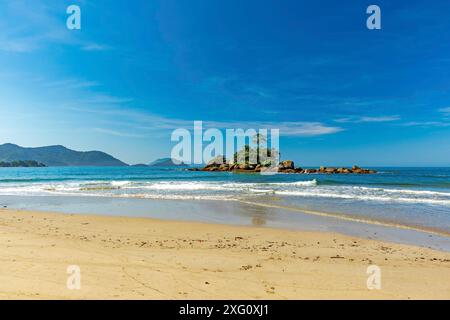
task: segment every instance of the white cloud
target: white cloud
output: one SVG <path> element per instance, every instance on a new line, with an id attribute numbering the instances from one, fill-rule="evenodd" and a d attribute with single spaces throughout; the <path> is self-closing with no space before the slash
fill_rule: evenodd
<path id="1" fill-rule="evenodd" d="M 111 48 L 108 46 L 96 43 L 90 43 L 81 47 L 82 50 L 87 51 L 103 51 L 108 50 Z"/>
<path id="2" fill-rule="evenodd" d="M 231 122 L 210 122 L 206 121 L 206 126 L 208 127 L 236 129 L 240 128 L 244 129 L 253 128 L 257 130 L 262 129 L 280 129 L 280 136 L 286 136 L 309 137 L 333 134 L 343 131 L 344 129 L 339 127 L 329 126 L 323 123 L 319 122 L 292 121 L 288 122 L 267 122 L 263 121 L 241 122 L 235 123 Z"/>
<path id="3" fill-rule="evenodd" d="M 402 126 L 413 127 L 415 126 L 420 127 L 446 127 L 450 126 L 450 122 L 431 121 L 411 121 L 413 122 L 409 122 L 402 124 Z"/>
<path id="4" fill-rule="evenodd" d="M 37 42 L 30 38 L 17 38 L 15 39 L 0 39 L 0 51 L 12 52 L 19 53 L 24 53 L 32 51 L 38 48 L 38 46 Z"/>
<path id="5" fill-rule="evenodd" d="M 117 131 L 109 129 L 99 128 L 94 128 L 94 131 L 105 134 L 120 137 L 126 137 L 137 138 L 141 138 L 145 137 L 145 135 L 133 134 L 122 132 Z"/>
<path id="6" fill-rule="evenodd" d="M 113 104 L 111 105 L 125 103 L 133 101 L 133 99 L 114 96 L 107 94 L 98 93 L 91 96 L 81 101 L 81 102 L 89 104 L 104 104 L 108 105 Z"/>
<path id="7" fill-rule="evenodd" d="M 280 129 L 280 136 L 312 137 L 317 136 L 328 135 L 344 131 L 341 127 L 332 126 L 319 122 L 294 121 L 290 122 L 245 121 L 203 121 L 203 126 L 205 129 L 212 128 L 216 128 L 220 130 L 229 129 L 242 129 L 246 130 L 251 128 L 256 130 L 263 129 Z M 187 120 L 183 119 L 169 118 L 148 113 L 129 110 L 109 109 L 86 109 L 70 108 L 78 111 L 96 113 L 113 116 L 120 116 L 124 122 L 115 126 L 127 126 L 131 129 L 145 131 L 169 131 L 180 128 L 193 129 L 194 121 L 201 121 L 201 119 Z M 108 132 L 117 135 L 118 132 Z"/>
<path id="8" fill-rule="evenodd" d="M 99 85 L 99 83 L 92 81 L 88 81 L 77 79 L 67 79 L 63 80 L 55 81 L 45 83 L 45 87 L 58 88 L 62 87 L 65 88 L 78 89 L 95 87 Z"/>
<path id="9" fill-rule="evenodd" d="M 337 133 L 345 130 L 343 128 L 330 126 L 317 122 L 286 122 L 281 124 L 280 133 L 289 136 L 314 136 L 327 135 Z"/>
<path id="10" fill-rule="evenodd" d="M 397 121 L 401 119 L 400 116 L 395 115 L 393 116 L 387 116 L 369 117 L 361 117 L 360 121 L 363 122 L 388 122 Z"/>
<path id="11" fill-rule="evenodd" d="M 257 130 L 262 129 L 279 129 L 281 136 L 311 137 L 334 134 L 346 130 L 343 128 L 329 125 L 319 122 L 297 121 L 282 121 L 278 122 L 272 121 L 226 121 L 204 120 L 198 118 L 190 120 L 184 119 L 164 117 L 143 111 L 139 111 L 112 106 L 105 108 L 87 108 L 72 106 L 65 109 L 75 112 L 98 114 L 115 119 L 111 123 L 115 128 L 120 127 L 126 127 L 134 131 L 148 132 L 165 131 L 171 131 L 178 128 L 193 129 L 194 121 L 203 121 L 203 129 L 216 128 L 220 130 L 229 129 L 253 129 Z M 124 101 L 128 101 L 127 99 L 115 98 L 111 101 L 117 102 Z M 110 129 L 101 129 L 103 131 Z M 108 133 L 113 134 L 113 132 Z"/>
<path id="12" fill-rule="evenodd" d="M 64 14 L 60 6 L 52 4 L 51 1 L 34 1 L 31 5 L 29 1 L 20 0 L 0 2 L 0 28 L 2 31 L 0 34 L 0 51 L 20 53 L 26 53 L 47 48 L 52 45 L 56 44 L 74 46 L 86 51 L 96 51 L 110 49 L 106 45 L 90 41 L 84 38 L 82 33 L 69 31 L 66 27 L 65 20 L 61 20 L 61 14 Z"/>
<path id="13" fill-rule="evenodd" d="M 336 119 L 333 121 L 340 123 L 374 123 L 391 122 L 401 120 L 401 117 L 397 115 L 384 115 L 380 116 L 354 116 Z"/>
<path id="14" fill-rule="evenodd" d="M 446 107 L 448 108 L 443 108 L 439 109 L 439 111 L 445 114 L 450 115 L 450 107 Z"/>

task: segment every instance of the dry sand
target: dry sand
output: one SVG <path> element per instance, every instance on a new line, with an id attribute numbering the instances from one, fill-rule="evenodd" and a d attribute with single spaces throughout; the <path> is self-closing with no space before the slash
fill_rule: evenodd
<path id="1" fill-rule="evenodd" d="M 433 299 L 450 299 L 450 254 L 417 247 L 367 240 L 329 233 L 301 232 L 275 229 L 164 221 L 148 219 L 71 215 L 5 210 L 0 210 L 0 299 L 247 299 Z M 374 265 L 381 267 L 381 290 L 367 290 L 367 266 Z M 67 290 L 68 265 L 78 265 L 81 269 L 81 290 Z"/>

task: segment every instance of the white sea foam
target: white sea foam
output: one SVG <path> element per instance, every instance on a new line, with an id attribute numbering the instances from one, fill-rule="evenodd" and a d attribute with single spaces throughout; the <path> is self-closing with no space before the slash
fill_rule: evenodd
<path id="1" fill-rule="evenodd" d="M 132 182 L 130 181 L 111 181 L 110 183 L 112 186 L 121 187 L 132 184 Z"/>
<path id="2" fill-rule="evenodd" d="M 189 182 L 160 182 L 142 186 L 138 186 L 135 188 L 140 188 L 148 190 L 168 190 L 166 191 L 175 190 L 187 190 L 185 191 L 192 190 L 224 190 L 220 185 L 211 183 Z"/>
<path id="3" fill-rule="evenodd" d="M 290 197 L 321 198 L 351 200 L 359 201 L 396 202 L 450 206 L 450 193 L 439 191 L 410 189 L 333 185 L 322 185 L 315 180 L 288 182 L 234 182 L 212 181 L 99 181 L 76 181 L 52 183 L 12 183 L 0 184 L 0 195 L 54 195 L 120 197 L 159 199 L 201 199 L 222 200 L 239 199 L 247 197 L 257 197 L 272 194 Z"/>
<path id="4" fill-rule="evenodd" d="M 450 196 L 450 193 L 440 192 L 436 191 L 422 190 L 416 190 L 400 189 L 396 189 L 376 188 L 372 188 L 356 186 L 352 188 L 358 188 L 362 190 L 370 190 L 368 191 L 378 190 L 382 192 L 398 194 L 402 194 L 421 195 L 427 195 L 446 196 Z"/>
<path id="5" fill-rule="evenodd" d="M 275 194 L 288 196 L 311 197 L 326 198 L 343 199 L 369 201 L 392 202 L 420 203 L 427 204 L 445 205 L 450 206 L 450 198 L 446 199 L 419 198 L 395 197 L 377 195 L 350 193 L 325 192 L 325 191 L 319 193 L 314 193 L 298 191 L 276 191 Z"/>

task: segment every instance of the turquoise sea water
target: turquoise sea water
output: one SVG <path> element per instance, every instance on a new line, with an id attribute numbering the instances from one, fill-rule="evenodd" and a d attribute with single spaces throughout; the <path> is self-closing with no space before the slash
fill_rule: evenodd
<path id="1" fill-rule="evenodd" d="M 302 209 L 390 222 L 411 226 L 435 229 L 450 233 L 450 168 L 375 168 L 380 172 L 373 175 L 300 175 L 279 174 L 271 176 L 256 174 L 236 174 L 225 172 L 192 172 L 181 169 L 128 167 L 113 168 L 105 167 L 71 167 L 67 168 L 0 168 L 0 197 L 12 196 L 60 196 L 133 198 L 183 201 L 184 200 L 244 201 L 257 204 L 264 203 Z"/>

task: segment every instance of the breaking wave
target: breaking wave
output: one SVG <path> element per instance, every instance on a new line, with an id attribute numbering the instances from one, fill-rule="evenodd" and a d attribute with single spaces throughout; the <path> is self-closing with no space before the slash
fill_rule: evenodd
<path id="1" fill-rule="evenodd" d="M 399 202 L 436 205 L 450 206 L 450 192 L 424 190 L 336 185 L 322 185 L 315 179 L 306 181 L 284 182 L 237 182 L 215 181 L 132 181 L 127 180 L 101 181 L 75 181 L 27 183 L 22 182 L 16 183 L 0 183 L 0 195 L 41 195 L 94 196 L 159 199 L 182 199 L 205 200 L 237 200 L 248 197 L 263 197 L 269 195 L 275 195 L 283 197 L 312 198 L 323 198 L 347 200 L 386 202 Z"/>

